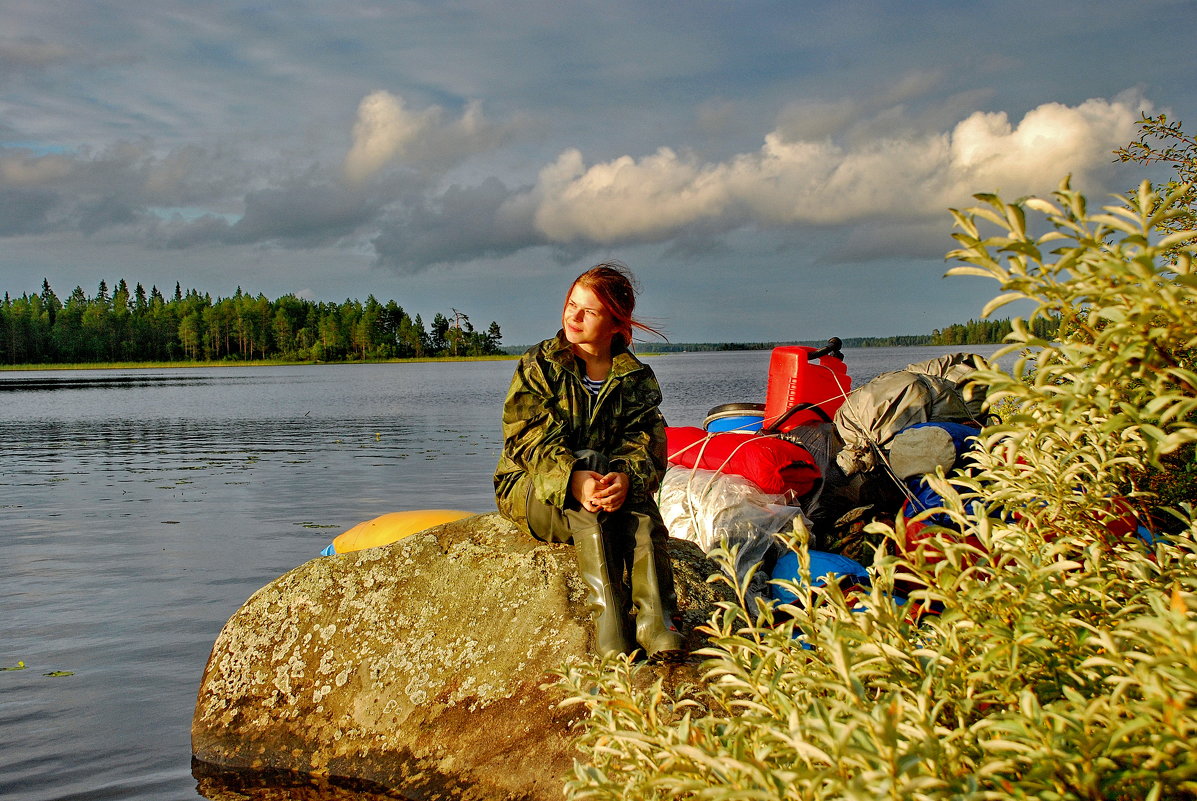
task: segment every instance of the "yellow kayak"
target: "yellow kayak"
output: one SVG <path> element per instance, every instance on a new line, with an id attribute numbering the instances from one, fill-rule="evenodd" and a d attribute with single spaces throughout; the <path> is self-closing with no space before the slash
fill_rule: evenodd
<path id="1" fill-rule="evenodd" d="M 389 513 L 356 525 L 337 536 L 321 553 L 326 556 L 345 553 L 389 544 L 426 529 L 473 515 L 477 513 L 457 510 L 415 510 Z"/>

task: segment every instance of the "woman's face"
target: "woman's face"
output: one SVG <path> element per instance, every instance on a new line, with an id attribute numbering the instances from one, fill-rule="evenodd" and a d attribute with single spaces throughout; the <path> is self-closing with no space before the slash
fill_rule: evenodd
<path id="1" fill-rule="evenodd" d="M 567 341 L 576 346 L 587 346 L 599 348 L 609 348 L 617 329 L 614 318 L 593 292 L 585 286 L 575 284 L 567 300 L 564 309 L 562 323 Z"/>

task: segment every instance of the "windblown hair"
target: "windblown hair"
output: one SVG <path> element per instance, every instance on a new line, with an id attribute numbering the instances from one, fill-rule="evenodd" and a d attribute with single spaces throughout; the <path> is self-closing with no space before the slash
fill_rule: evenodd
<path id="1" fill-rule="evenodd" d="M 628 267 L 619 261 L 611 261 L 595 265 L 579 276 L 571 285 L 566 296 L 567 302 L 575 286 L 580 285 L 592 291 L 615 320 L 618 336 L 622 336 L 624 347 L 631 345 L 633 329 L 651 333 L 663 339 L 668 339 L 661 332 L 635 318 L 634 313 L 636 296 L 638 289 L 634 276 Z"/>

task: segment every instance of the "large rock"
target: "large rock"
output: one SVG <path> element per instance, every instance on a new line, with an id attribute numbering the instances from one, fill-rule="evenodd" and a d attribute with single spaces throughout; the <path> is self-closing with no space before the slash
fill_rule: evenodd
<path id="1" fill-rule="evenodd" d="M 256 592 L 226 624 L 214 646 L 200 686 L 191 735 L 198 768 L 282 770 L 359 779 L 394 788 L 411 798 L 560 799 L 575 756 L 577 707 L 560 708 L 550 672 L 591 650 L 592 630 L 572 546 L 545 544 L 527 537 L 492 513 L 449 523 L 386 547 L 309 561 Z M 708 617 L 716 601 L 728 597 L 723 585 L 705 581 L 717 568 L 691 543 L 671 539 L 670 547 L 689 647 L 702 646 L 694 628 Z"/>

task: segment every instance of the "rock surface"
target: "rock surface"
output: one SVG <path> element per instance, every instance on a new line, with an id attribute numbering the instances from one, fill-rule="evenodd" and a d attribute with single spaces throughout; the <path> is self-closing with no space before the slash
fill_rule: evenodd
<path id="1" fill-rule="evenodd" d="M 192 748 L 198 762 L 218 769 L 283 770 L 365 780 L 395 789 L 412 799 L 560 799 L 575 757 L 577 707 L 560 708 L 550 672 L 590 652 L 592 631 L 572 547 L 535 542 L 494 513 L 439 526 L 386 547 L 315 559 L 287 573 L 255 593 L 225 625 L 214 646 L 201 682 L 192 728 Z M 707 619 L 716 601 L 729 597 L 724 585 L 705 582 L 718 569 L 691 542 L 669 541 L 688 646 L 702 647 L 694 627 Z"/>

